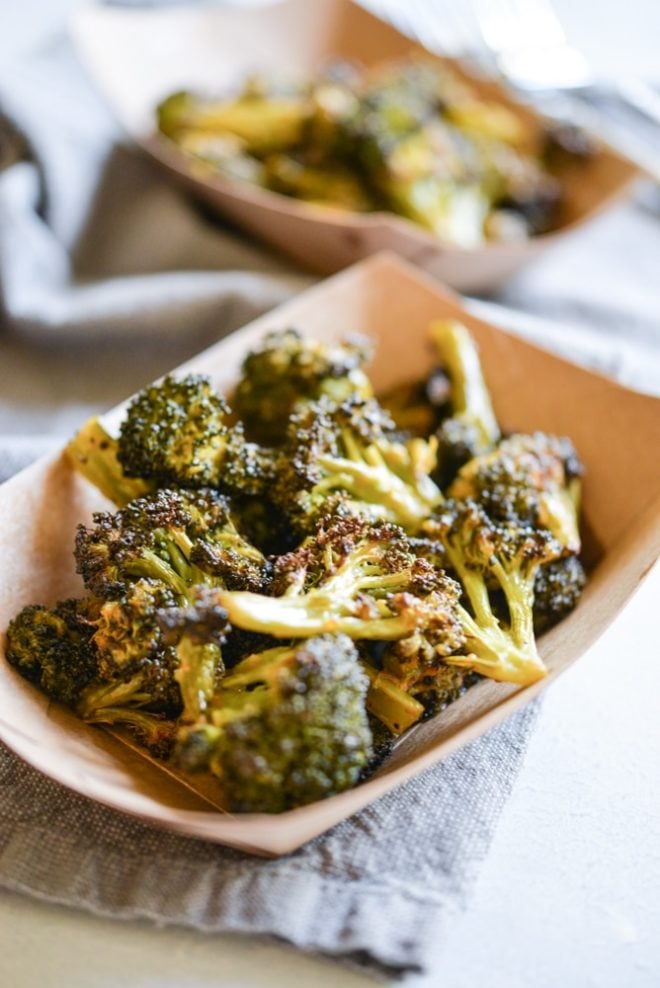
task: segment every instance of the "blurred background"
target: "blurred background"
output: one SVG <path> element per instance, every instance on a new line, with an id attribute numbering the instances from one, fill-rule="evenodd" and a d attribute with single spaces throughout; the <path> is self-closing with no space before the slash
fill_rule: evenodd
<path id="1" fill-rule="evenodd" d="M 556 0 L 555 6 L 570 41 L 584 52 L 596 70 L 605 75 L 630 72 L 660 83 L 660 62 L 658 58 L 658 40 L 660 36 L 660 4 L 655 0 L 629 0 L 625 4 L 619 0 Z M 48 38 L 61 24 L 66 16 L 89 0 L 0 0 L 2 27 L 0 34 L 0 62 L 5 63 L 27 51 L 40 41 Z M 421 0 L 417 3 L 406 0 L 366 0 L 364 5 L 375 11 L 396 14 L 403 10 L 414 17 L 417 6 L 422 16 L 433 6 L 434 0 Z M 470 0 L 442 0 L 438 5 L 442 14 L 442 7 L 470 10 Z M 234 0 L 234 5 L 256 5 L 259 0 Z M 117 6 L 138 6 L 135 0 L 120 1 Z M 519 5 L 525 7 L 525 0 L 519 0 Z"/>

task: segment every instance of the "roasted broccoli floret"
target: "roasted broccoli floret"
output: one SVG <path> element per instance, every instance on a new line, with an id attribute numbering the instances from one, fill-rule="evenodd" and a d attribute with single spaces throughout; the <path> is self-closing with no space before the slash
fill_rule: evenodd
<path id="1" fill-rule="evenodd" d="M 264 587 L 269 569 L 261 553 L 238 534 L 232 521 L 226 499 L 212 490 L 182 491 L 163 489 L 150 496 L 133 501 L 117 513 L 97 513 L 94 517 L 94 528 L 78 527 L 75 552 L 78 568 L 88 590 L 101 597 L 115 599 L 123 595 L 128 585 L 140 578 L 152 579 L 163 585 L 182 603 L 195 603 L 189 598 L 190 588 L 205 584 L 258 590 Z"/>
<path id="2" fill-rule="evenodd" d="M 428 559 L 427 544 L 408 539 L 399 527 L 385 523 L 377 523 L 349 514 L 322 519 L 315 534 L 304 541 L 300 548 L 275 560 L 271 596 L 246 592 L 219 591 L 216 601 L 226 609 L 230 622 L 238 628 L 267 633 L 281 639 L 305 637 L 328 632 L 346 634 L 355 639 L 392 641 L 403 637 L 438 620 L 437 615 L 447 593 L 448 577 Z"/>
<path id="3" fill-rule="evenodd" d="M 563 619 L 576 605 L 586 584 L 586 574 L 580 561 L 576 556 L 570 555 L 540 567 L 537 573 L 534 586 L 534 607 L 533 612 L 535 633 L 539 635 Z"/>
<path id="4" fill-rule="evenodd" d="M 467 604 L 458 603 L 456 607 L 466 638 L 464 654 L 446 656 L 445 663 L 467 668 L 496 680 L 528 685 L 543 677 L 546 671 L 535 644 L 533 624 L 534 582 L 540 566 L 560 557 L 564 549 L 548 532 L 515 523 L 497 524 L 489 519 L 481 507 L 471 500 L 447 502 L 442 511 L 427 524 L 427 531 L 444 544 L 448 564 L 460 580 Z M 491 580 L 503 595 L 508 613 L 508 622 L 498 620 L 489 593 Z"/>
<path id="5" fill-rule="evenodd" d="M 136 599 L 131 602 L 113 602 L 112 611 L 104 611 L 104 603 L 93 598 L 63 601 L 50 608 L 39 606 L 25 608 L 8 628 L 8 659 L 23 676 L 36 684 L 50 698 L 71 708 L 87 722 L 126 727 L 155 754 L 163 756 L 174 738 L 174 727 L 170 721 L 181 709 L 180 696 L 175 678 L 174 652 L 159 647 L 153 636 L 153 597 L 145 586 L 136 589 Z"/>
<path id="6" fill-rule="evenodd" d="M 94 528 L 79 527 L 76 543 L 78 568 L 89 591 L 108 601 L 102 612 L 108 616 L 109 629 L 98 629 L 108 641 L 107 654 L 122 653 L 111 634 L 123 638 L 125 627 L 130 626 L 134 616 L 133 605 L 137 605 L 136 622 L 141 634 L 161 639 L 161 611 L 171 614 L 174 607 L 194 608 L 205 588 L 214 591 L 225 587 L 264 588 L 268 571 L 264 556 L 237 533 L 230 518 L 226 500 L 212 490 L 182 491 L 162 490 L 147 498 L 136 500 L 116 514 L 96 514 Z M 217 677 L 224 669 L 219 641 L 204 640 L 189 632 L 173 637 L 178 682 L 183 700 L 185 720 L 195 720 L 213 691 Z M 138 589 L 148 587 L 153 589 L 138 598 Z"/>
<path id="7" fill-rule="evenodd" d="M 480 503 L 490 517 L 497 521 L 518 521 L 535 527 L 548 529 L 568 552 L 575 553 L 580 549 L 578 518 L 583 468 L 569 439 L 559 438 L 538 432 L 532 435 L 516 434 L 504 440 L 491 452 L 473 459 L 463 466 L 447 492 L 454 498 L 470 498 Z"/>
<path id="8" fill-rule="evenodd" d="M 73 706 L 82 691 L 97 675 L 97 656 L 91 640 L 94 632 L 95 607 L 85 600 L 67 599 L 50 608 L 42 605 L 28 605 L 12 620 L 7 631 L 7 659 L 23 677 L 36 685 L 49 697 L 66 705 Z"/>
<path id="9" fill-rule="evenodd" d="M 226 402 L 213 388 L 208 377 L 191 374 L 179 379 L 168 375 L 162 382 L 143 389 L 130 402 L 120 428 L 118 456 L 127 476 L 152 479 L 162 485 L 177 484 L 200 486 L 213 485 L 219 475 L 226 452 L 230 429 L 227 423 L 229 412 Z"/>
<path id="10" fill-rule="evenodd" d="M 296 403 L 302 400 L 315 400 L 324 395 L 339 403 L 354 395 L 364 398 L 372 397 L 371 385 L 361 367 L 371 356 L 372 348 L 369 340 L 363 337 L 353 337 L 340 342 L 326 342 L 303 336 L 293 329 L 267 334 L 256 348 L 249 352 L 243 363 L 242 372 L 234 397 L 236 411 L 252 437 L 266 444 L 281 443 L 285 437 L 289 417 Z"/>
<path id="11" fill-rule="evenodd" d="M 184 770 L 207 769 L 219 777 L 230 811 L 280 813 L 339 792 L 355 784 L 372 755 L 372 739 L 364 704 L 368 681 L 358 662 L 357 651 L 351 640 L 342 635 L 323 635 L 289 646 L 277 647 L 244 659 L 221 681 L 205 721 L 181 731 L 176 758 Z"/>
<path id="12" fill-rule="evenodd" d="M 443 366 L 451 381 L 450 404 L 452 414 L 442 422 L 437 432 L 437 438 L 439 443 L 437 475 L 442 487 L 454 476 L 459 467 L 469 459 L 491 450 L 501 436 L 481 367 L 477 348 L 467 328 L 455 320 L 439 320 L 431 324 L 431 336 Z"/>
<path id="13" fill-rule="evenodd" d="M 147 387 L 137 394 L 129 405 L 121 425 L 117 455 L 127 477 L 143 478 L 158 486 L 179 485 L 185 487 L 217 487 L 247 495 L 259 494 L 266 490 L 274 475 L 276 463 L 272 453 L 246 441 L 241 423 L 231 424 L 231 413 L 225 401 L 214 389 L 208 377 L 191 373 L 182 378 L 167 377 L 160 383 Z"/>
<path id="14" fill-rule="evenodd" d="M 480 676 L 469 668 L 463 668 L 445 663 L 436 667 L 432 672 L 418 680 L 410 688 L 411 695 L 423 705 L 424 711 L 422 719 L 433 717 L 442 712 L 450 705 L 466 693 L 468 689 L 478 681 Z"/>
<path id="15" fill-rule="evenodd" d="M 305 534 L 313 529 L 316 520 L 327 507 L 327 499 L 337 494 L 343 495 L 353 510 L 373 519 L 380 519 L 400 525 L 414 535 L 443 497 L 430 476 L 435 464 L 435 442 L 417 438 L 404 440 L 399 437 L 389 416 L 374 400 L 350 399 L 339 406 L 325 397 L 317 402 L 300 406 L 291 418 L 279 476 L 273 495 L 298 532 Z"/>
<path id="16" fill-rule="evenodd" d="M 93 417 L 83 426 L 66 447 L 66 455 L 73 467 L 92 484 L 106 497 L 120 508 L 136 497 L 145 495 L 153 489 L 153 483 L 136 477 L 126 477 L 118 458 L 118 442 L 106 430 L 97 417 Z"/>

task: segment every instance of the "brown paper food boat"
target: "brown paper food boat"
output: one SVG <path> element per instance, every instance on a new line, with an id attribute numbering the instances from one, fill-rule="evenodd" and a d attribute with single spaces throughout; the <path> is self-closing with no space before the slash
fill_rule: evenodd
<path id="1" fill-rule="evenodd" d="M 605 146 L 592 161 L 565 173 L 566 201 L 557 231 L 519 243 L 495 244 L 468 250 L 448 244 L 409 220 L 384 212 L 363 214 L 307 204 L 282 195 L 219 176 L 200 176 L 170 141 L 154 135 L 154 108 L 163 97 L 181 88 L 218 92 L 239 82 L 253 71 L 312 72 L 328 58 L 356 59 L 368 66 L 424 50 L 398 31 L 349 0 L 286 0 L 260 9 L 221 9 L 204 6 L 196 9 L 135 10 L 94 7 L 80 11 L 72 23 L 73 34 L 84 62 L 127 132 L 199 198 L 243 228 L 315 272 L 327 275 L 382 249 L 391 249 L 461 291 L 480 292 L 491 290 L 568 231 L 588 220 L 626 190 L 638 171 L 630 161 Z M 517 104 L 496 84 L 479 79 L 471 79 L 483 95 L 512 105 L 534 129 L 539 119 L 530 108 Z"/>
<path id="2" fill-rule="evenodd" d="M 434 363 L 426 334 L 431 319 L 447 316 L 463 319 L 477 339 L 498 416 L 505 430 L 542 430 L 571 436 L 587 466 L 584 500 L 586 561 L 591 569 L 589 584 L 576 611 L 540 640 L 540 651 L 550 671 L 546 680 L 523 690 L 483 680 L 444 713 L 410 731 L 374 778 L 357 788 L 321 802 L 277 816 L 255 815 L 232 816 L 223 812 L 214 782 L 198 787 L 195 779 L 178 778 L 101 728 L 91 728 L 47 700 L 14 672 L 0 654 L 0 738 L 26 761 L 68 787 L 115 808 L 179 832 L 268 855 L 289 852 L 497 724 L 537 694 L 596 640 L 626 603 L 660 551 L 660 401 L 626 389 L 609 380 L 572 365 L 467 314 L 456 297 L 438 287 L 432 279 L 390 255 L 378 255 L 313 288 L 196 357 L 185 368 L 210 374 L 221 390 L 229 391 L 246 350 L 266 331 L 293 325 L 316 337 L 331 339 L 355 330 L 372 335 L 379 345 L 371 372 L 378 390 L 421 377 Z M 50 602 L 81 589 L 72 564 L 74 526 L 106 502 L 57 455 L 45 458 L 0 487 L 2 582 L 0 589 L 0 628 L 27 602 Z M 110 429 L 121 418 L 118 408 L 105 419 Z"/>

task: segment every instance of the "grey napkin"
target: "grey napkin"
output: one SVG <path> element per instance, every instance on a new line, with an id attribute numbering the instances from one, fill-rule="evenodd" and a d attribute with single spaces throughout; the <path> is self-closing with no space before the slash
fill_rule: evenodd
<path id="1" fill-rule="evenodd" d="M 0 156 L 0 300 L 5 327 L 0 336 L 0 480 L 64 438 L 86 415 L 109 405 L 307 283 L 309 278 L 193 207 L 148 161 L 120 142 L 108 115 L 88 86 L 67 44 L 59 41 L 0 75 L 0 109 L 15 128 L 13 138 L 5 124 Z M 355 964 L 380 975 L 429 970 L 437 946 L 451 934 L 452 918 L 466 899 L 520 765 L 535 713 L 529 708 L 487 736 L 283 860 L 263 861 L 209 844 L 163 833 L 74 795 L 38 774 L 0 746 L 0 885 L 102 915 L 179 923 L 204 930 L 269 936 Z M 484 301 L 474 304 L 512 329 L 649 390 L 660 385 L 657 267 L 660 236 L 654 216 L 630 206 L 597 221 L 509 285 L 501 298 L 510 308 Z"/>

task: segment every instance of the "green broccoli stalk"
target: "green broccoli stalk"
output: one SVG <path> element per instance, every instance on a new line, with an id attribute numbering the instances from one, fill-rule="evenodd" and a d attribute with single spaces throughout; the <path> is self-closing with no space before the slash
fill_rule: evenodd
<path id="1" fill-rule="evenodd" d="M 414 535 L 442 500 L 441 493 L 430 476 L 435 466 L 435 442 L 416 438 L 401 441 L 389 416 L 375 401 L 350 399 L 339 406 L 323 398 L 299 408 L 291 418 L 278 481 L 273 496 L 290 518 L 295 529 L 304 535 L 311 530 L 320 513 L 327 509 L 327 499 L 335 495 L 343 496 L 351 509 L 368 517 L 395 523 Z"/>
<path id="2" fill-rule="evenodd" d="M 460 469 L 448 492 L 451 497 L 472 499 L 478 502 L 495 521 L 516 521 L 549 530 L 568 552 L 577 553 L 580 548 L 579 517 L 581 479 L 584 469 L 570 440 L 537 432 L 532 435 L 516 434 L 500 442 L 494 450 L 471 460 Z"/>
<path id="3" fill-rule="evenodd" d="M 94 417 L 87 421 L 66 447 L 65 453 L 72 466 L 107 498 L 121 508 L 133 499 L 149 493 L 153 485 L 145 480 L 125 476 L 118 458 L 118 442 L 105 429 L 98 418 Z"/>
<path id="4" fill-rule="evenodd" d="M 298 401 L 318 400 L 324 394 L 333 401 L 340 403 L 353 395 L 363 398 L 371 398 L 373 394 L 371 384 L 361 368 L 371 355 L 370 341 L 360 336 L 337 342 L 326 342 L 303 336 L 294 329 L 268 333 L 256 348 L 249 352 L 243 363 L 242 372 L 234 397 L 236 411 L 251 435 L 259 441 L 270 445 L 282 442 L 285 437 L 289 417 Z"/>
<path id="5" fill-rule="evenodd" d="M 149 707 L 152 701 L 148 671 L 140 670 L 128 678 L 109 682 L 93 683 L 81 693 L 74 710 L 82 719 L 91 724 L 126 728 L 135 739 L 155 757 L 165 759 L 169 757 L 176 737 L 176 723 L 164 714 L 150 712 Z"/>
<path id="6" fill-rule="evenodd" d="M 340 792 L 355 784 L 372 756 L 372 739 L 364 704 L 368 680 L 360 666 L 355 646 L 347 637 L 326 635 L 287 646 L 277 647 L 245 658 L 220 683 L 205 721 L 181 730 L 175 758 L 184 770 L 208 769 L 219 778 L 229 807 L 232 811 L 278 813 Z"/>
<path id="7" fill-rule="evenodd" d="M 430 329 L 430 334 L 443 366 L 451 381 L 450 403 L 452 414 L 442 422 L 437 434 L 439 445 L 438 458 L 441 483 L 446 483 L 463 463 L 475 456 L 490 451 L 500 438 L 500 432 L 481 367 L 477 348 L 467 328 L 457 321 L 448 319 L 432 322 Z"/>
<path id="8" fill-rule="evenodd" d="M 457 603 L 457 611 L 466 637 L 465 654 L 445 656 L 446 664 L 462 666 L 499 681 L 528 685 L 543 677 L 547 672 L 536 648 L 533 625 L 534 582 L 540 565 L 561 557 L 563 547 L 547 532 L 517 525 L 495 525 L 477 504 L 469 501 L 448 501 L 442 513 L 427 524 L 429 533 L 443 542 L 449 564 L 459 579 L 471 610 Z M 504 595 L 509 617 L 508 626 L 496 618 L 487 587 L 490 579 Z"/>

